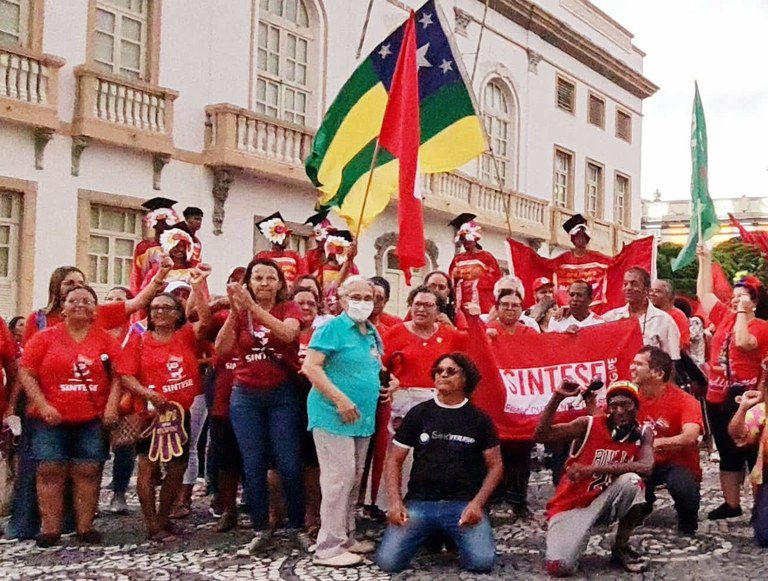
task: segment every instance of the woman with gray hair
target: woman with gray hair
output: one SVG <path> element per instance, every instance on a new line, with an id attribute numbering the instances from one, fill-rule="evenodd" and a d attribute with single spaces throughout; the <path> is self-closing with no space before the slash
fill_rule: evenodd
<path id="1" fill-rule="evenodd" d="M 380 336 L 368 319 L 374 307 L 374 288 L 371 282 L 360 276 L 353 276 L 343 281 L 338 294 L 343 311 L 339 316 L 315 331 L 308 347 L 302 370 L 313 386 L 307 401 L 309 427 L 312 431 L 320 467 L 321 507 L 321 525 L 317 540 L 315 564 L 333 567 L 348 567 L 362 563 L 360 554 L 373 551 L 373 543 L 357 541 L 354 537 L 355 524 L 354 509 L 370 437 L 374 432 L 377 401 L 380 397 L 388 399 L 398 382 L 389 378 L 381 385 L 383 346 Z"/>

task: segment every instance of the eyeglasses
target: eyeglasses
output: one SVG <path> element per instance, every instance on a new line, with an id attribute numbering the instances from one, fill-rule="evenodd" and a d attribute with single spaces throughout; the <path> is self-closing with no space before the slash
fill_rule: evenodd
<path id="1" fill-rule="evenodd" d="M 371 296 L 365 296 L 357 294 L 352 294 L 347 296 L 350 301 L 361 301 L 363 302 L 370 303 L 374 302 L 374 298 Z"/>
<path id="2" fill-rule="evenodd" d="M 94 306 L 96 302 L 91 299 L 66 299 L 66 303 L 73 306 Z"/>
<path id="3" fill-rule="evenodd" d="M 150 307 L 150 311 L 155 312 L 167 312 L 176 311 L 177 309 L 178 308 L 172 305 L 154 305 Z"/>
<path id="4" fill-rule="evenodd" d="M 521 309 L 522 305 L 518 303 L 505 303 L 503 302 L 498 305 L 499 310 L 507 309 L 508 310 L 512 310 Z"/>
<path id="5" fill-rule="evenodd" d="M 448 366 L 450 367 L 438 367 L 434 368 L 433 373 L 434 376 L 440 376 L 444 375 L 448 377 L 454 377 L 462 371 L 459 367 Z"/>
<path id="6" fill-rule="evenodd" d="M 435 302 L 426 303 L 424 302 L 414 302 L 412 306 L 415 309 L 431 309 L 437 306 Z"/>

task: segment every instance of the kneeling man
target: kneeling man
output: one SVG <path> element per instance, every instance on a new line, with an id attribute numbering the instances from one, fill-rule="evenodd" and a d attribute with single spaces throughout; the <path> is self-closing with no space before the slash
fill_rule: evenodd
<path id="1" fill-rule="evenodd" d="M 589 538 L 590 529 L 597 523 L 608 524 L 615 521 L 619 522 L 611 560 L 624 566 L 628 572 L 643 571 L 648 563 L 628 545 L 629 537 L 644 517 L 645 501 L 643 479 L 650 476 L 653 466 L 653 432 L 641 427 L 637 421 L 639 402 L 638 386 L 628 381 L 615 382 L 608 387 L 606 397 L 607 415 L 583 416 L 568 423 L 553 425 L 554 414 L 563 399 L 576 395 L 585 388 L 570 380 L 565 380 L 556 390 L 542 414 L 534 435 L 535 440 L 543 443 L 572 441 L 571 452 L 565 468 L 565 473 L 547 507 L 548 528 L 546 542 L 546 571 L 553 576 L 567 576 L 575 573 Z"/>
<path id="2" fill-rule="evenodd" d="M 486 414 L 472 405 L 467 398 L 479 383 L 480 375 L 474 363 L 463 353 L 455 352 L 440 357 L 433 365 L 432 373 L 437 393 L 434 399 L 417 405 L 407 413 L 395 435 L 387 460 L 385 478 L 391 503 L 388 515 L 389 524 L 375 559 L 380 568 L 388 572 L 398 572 L 406 568 L 421 545 L 431 533 L 442 533 L 451 539 L 458 549 L 461 564 L 464 569 L 475 572 L 489 572 L 495 563 L 495 547 L 490 522 L 484 508 L 501 479 L 503 470 L 499 443 L 493 423 Z M 413 450 L 413 464 L 405 504 L 401 498 L 401 480 L 404 460 Z"/>

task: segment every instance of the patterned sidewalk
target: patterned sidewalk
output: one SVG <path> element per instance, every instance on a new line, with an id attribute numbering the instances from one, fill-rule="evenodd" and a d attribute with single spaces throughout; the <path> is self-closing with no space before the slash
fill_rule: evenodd
<path id="1" fill-rule="evenodd" d="M 130 513 L 126 516 L 115 516 L 104 511 L 96 521 L 97 528 L 104 533 L 105 543 L 99 547 L 82 547 L 74 538 L 64 539 L 60 548 L 40 550 L 31 541 L 0 544 L 0 580 L 95 580 L 199 581 L 229 579 L 367 581 L 393 579 L 418 581 L 488 579 L 547 579 L 542 572 L 545 531 L 544 506 L 552 491 L 549 474 L 545 471 L 533 475 L 529 494 L 534 517 L 527 521 L 516 521 L 509 510 L 497 509 L 492 513 L 500 560 L 491 575 L 460 573 L 455 561 L 448 555 L 419 555 L 409 570 L 391 577 L 370 563 L 348 570 L 316 567 L 308 556 L 298 553 L 283 539 L 267 559 L 237 558 L 234 551 L 251 538 L 245 526 L 229 533 L 217 534 L 207 511 L 208 498 L 196 498 L 193 514 L 183 521 L 184 533 L 178 542 L 162 546 L 145 541 L 136 494 L 129 495 Z M 675 515 L 668 495 L 661 491 L 655 511 L 633 537 L 633 545 L 650 558 L 650 568 L 644 575 L 630 575 L 608 563 L 612 534 L 607 528 L 594 531 L 582 564 L 582 579 L 664 579 L 723 580 L 764 579 L 768 552 L 753 545 L 748 518 L 751 501 L 744 502 L 745 516 L 727 521 L 703 521 L 695 538 L 678 537 L 675 531 Z M 720 504 L 720 496 L 715 465 L 705 461 L 701 516 Z M 382 526 L 367 527 L 365 535 L 374 540 L 381 538 Z M 102 492 L 102 508 L 106 507 L 108 492 Z"/>

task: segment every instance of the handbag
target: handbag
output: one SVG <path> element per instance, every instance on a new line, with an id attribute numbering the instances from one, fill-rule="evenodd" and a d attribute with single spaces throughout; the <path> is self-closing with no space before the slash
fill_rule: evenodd
<path id="1" fill-rule="evenodd" d="M 115 424 L 111 429 L 109 433 L 109 438 L 110 444 L 113 449 L 135 445 L 151 422 L 153 417 L 143 412 L 136 412 L 120 416 Z"/>

